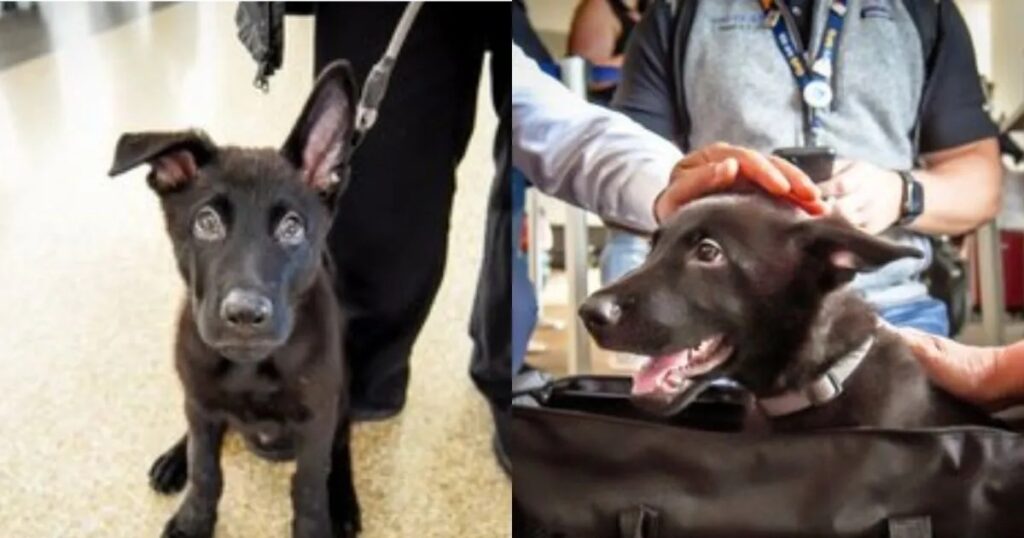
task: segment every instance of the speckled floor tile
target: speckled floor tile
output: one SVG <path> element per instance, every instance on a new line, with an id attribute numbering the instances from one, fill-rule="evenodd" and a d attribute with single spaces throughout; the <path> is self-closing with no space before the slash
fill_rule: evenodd
<path id="1" fill-rule="evenodd" d="M 199 125 L 217 140 L 252 145 L 279 145 L 311 84 L 311 24 L 304 18 L 289 19 L 285 68 L 274 77 L 269 96 L 252 89 L 253 64 L 234 38 L 233 3 L 213 5 L 178 5 L 89 38 L 75 29 L 89 17 L 79 6 L 52 6 L 51 36 L 59 50 L 0 72 L 0 506 L 0 538 L 156 537 L 179 500 L 156 495 L 147 488 L 146 472 L 153 459 L 182 433 L 181 392 L 170 362 L 172 328 L 182 292 L 156 202 L 139 171 L 116 181 L 105 178 L 116 136 L 122 131 Z M 491 428 L 486 407 L 468 379 L 468 316 L 480 257 L 486 195 L 493 171 L 490 148 L 495 124 L 485 84 L 481 89 L 477 129 L 461 170 L 453 217 L 447 276 L 413 355 L 413 377 L 407 412 L 390 422 L 357 426 L 354 441 L 358 490 L 362 497 L 367 537 L 509 537 L 511 487 L 493 461 L 489 446 Z M 224 451 L 225 489 L 217 532 L 220 538 L 287 537 L 289 522 L 288 480 L 292 464 L 268 464 L 246 453 L 233 436 Z"/>

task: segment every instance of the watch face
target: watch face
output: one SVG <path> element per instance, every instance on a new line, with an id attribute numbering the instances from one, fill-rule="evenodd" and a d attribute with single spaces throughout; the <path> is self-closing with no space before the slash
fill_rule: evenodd
<path id="1" fill-rule="evenodd" d="M 900 176 L 904 183 L 904 198 L 902 202 L 901 215 L 898 224 L 903 225 L 909 224 L 924 212 L 924 200 L 923 187 L 920 182 L 916 181 L 909 172 L 900 172 Z"/>
<path id="2" fill-rule="evenodd" d="M 909 202 L 908 215 L 918 216 L 924 212 L 924 198 L 923 187 L 921 183 L 911 178 L 909 187 L 910 191 Z"/>

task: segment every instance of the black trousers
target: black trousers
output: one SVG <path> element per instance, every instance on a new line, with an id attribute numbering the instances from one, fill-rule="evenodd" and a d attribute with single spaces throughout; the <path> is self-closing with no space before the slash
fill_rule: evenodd
<path id="1" fill-rule="evenodd" d="M 512 331 L 511 273 L 513 244 L 510 139 L 510 98 L 506 100 L 499 112 L 500 120 L 495 146 L 496 175 L 489 198 L 484 251 L 469 330 L 474 343 L 471 365 L 471 375 L 478 388 L 488 397 L 500 435 L 504 436 L 511 401 Z"/>
<path id="2" fill-rule="evenodd" d="M 473 129 L 477 91 L 485 50 L 495 51 L 491 72 L 495 104 L 504 102 L 510 89 L 509 4 L 429 3 L 423 7 L 400 54 L 376 123 L 353 158 L 351 184 L 341 200 L 328 244 L 338 265 L 338 284 L 349 316 L 345 346 L 353 370 L 352 394 L 354 410 L 394 409 L 403 406 L 409 377 L 409 353 L 430 309 L 443 275 L 455 174 Z M 315 5 L 315 61 L 317 71 L 338 57 L 351 61 L 360 82 L 383 53 L 405 5 L 401 4 L 341 2 Z M 497 321 L 482 314 L 474 318 L 473 331 L 478 352 L 474 352 L 474 378 L 490 400 L 508 398 L 509 355 L 500 356 L 509 344 L 496 341 L 501 333 L 484 329 Z M 480 275 L 490 280 L 493 271 L 485 268 Z M 505 375 L 504 385 L 493 378 Z M 507 289 L 507 282 L 492 282 Z M 503 361 L 505 371 L 494 365 Z"/>

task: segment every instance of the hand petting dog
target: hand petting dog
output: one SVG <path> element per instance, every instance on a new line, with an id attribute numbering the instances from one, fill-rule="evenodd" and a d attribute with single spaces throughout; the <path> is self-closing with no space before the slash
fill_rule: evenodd
<path id="1" fill-rule="evenodd" d="M 678 162 L 673 171 L 669 184 L 655 200 L 654 211 L 659 223 L 664 222 L 681 207 L 689 202 L 706 195 L 730 189 L 739 180 L 747 180 L 757 185 L 770 194 L 788 199 L 811 215 L 822 215 L 826 209 L 820 190 L 802 170 L 778 156 L 766 155 L 751 149 L 718 142 L 692 152 Z"/>

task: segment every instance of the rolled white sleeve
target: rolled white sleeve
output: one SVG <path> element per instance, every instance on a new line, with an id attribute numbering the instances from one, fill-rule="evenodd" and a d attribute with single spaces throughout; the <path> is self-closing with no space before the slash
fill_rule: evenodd
<path id="1" fill-rule="evenodd" d="M 682 156 L 677 147 L 619 113 L 585 102 L 545 73 L 513 43 L 512 50 L 512 163 L 541 191 L 596 213 L 608 221 L 631 229 L 650 231 L 657 227 L 653 211 L 655 199 L 667 184 L 672 169 Z"/>

